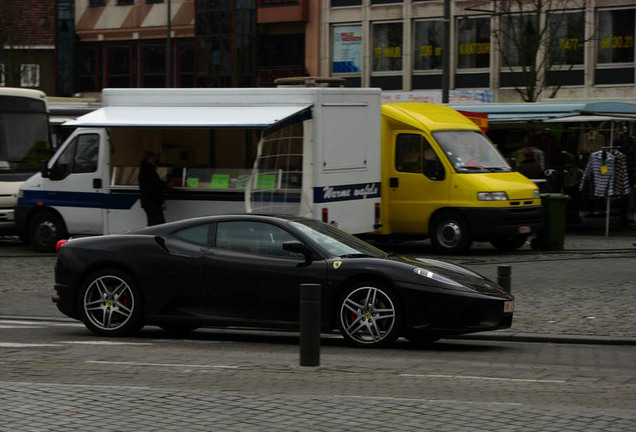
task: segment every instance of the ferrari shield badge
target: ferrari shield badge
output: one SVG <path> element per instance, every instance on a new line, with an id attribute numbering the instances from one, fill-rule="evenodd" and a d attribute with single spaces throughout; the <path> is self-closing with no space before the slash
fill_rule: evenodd
<path id="1" fill-rule="evenodd" d="M 333 264 L 333 268 L 337 270 L 341 265 L 343 263 L 340 261 L 334 261 Z"/>

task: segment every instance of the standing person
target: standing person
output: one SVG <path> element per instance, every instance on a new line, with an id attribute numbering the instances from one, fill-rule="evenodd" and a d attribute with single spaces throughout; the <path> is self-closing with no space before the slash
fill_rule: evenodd
<path id="1" fill-rule="evenodd" d="M 141 204 L 146 214 L 148 227 L 149 226 L 165 223 L 164 211 L 166 207 L 164 196 L 164 192 L 168 184 L 160 178 L 157 172 L 157 164 L 160 156 L 156 153 L 151 151 L 146 151 L 143 156 L 139 171 L 138 180 L 140 191 Z"/>
<path id="2" fill-rule="evenodd" d="M 536 161 L 534 153 L 532 149 L 526 148 L 523 154 L 523 158 L 522 162 L 518 165 L 517 170 L 522 174 L 532 180 L 545 178 L 545 174 L 540 164 Z"/>

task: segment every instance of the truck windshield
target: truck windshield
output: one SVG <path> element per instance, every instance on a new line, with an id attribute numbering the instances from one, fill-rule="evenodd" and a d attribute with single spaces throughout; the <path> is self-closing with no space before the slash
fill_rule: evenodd
<path id="1" fill-rule="evenodd" d="M 476 131 L 461 131 L 441 131 L 433 132 L 434 137 L 457 172 L 490 172 L 511 171 L 510 167 L 503 157 L 492 144 L 483 134 Z"/>
<path id="2" fill-rule="evenodd" d="M 51 148 L 49 136 L 49 129 L 48 116 L 43 105 L 41 112 L 10 112 L 0 109 L 0 171 L 27 172 L 34 172 L 40 169 L 42 161 L 47 160 L 51 154 Z M 5 105 L 0 104 L 0 108 Z"/>

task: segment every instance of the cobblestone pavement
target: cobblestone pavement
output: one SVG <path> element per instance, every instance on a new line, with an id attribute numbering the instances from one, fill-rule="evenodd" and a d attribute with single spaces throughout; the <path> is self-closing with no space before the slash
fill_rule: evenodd
<path id="1" fill-rule="evenodd" d="M 73 378 L 75 363 L 62 364 L 69 376 L 60 381 L 43 359 L 28 371 L 13 364 L 38 359 L 37 352 L 9 351 L 0 345 L 0 367 L 18 373 L 0 380 L 0 431 L 68 431 L 72 430 L 110 432 L 129 431 L 344 431 L 361 428 L 413 431 L 629 431 L 636 430 L 635 399 L 628 394 L 620 406 L 590 406 L 584 403 L 538 403 L 534 401 L 467 397 L 473 384 L 467 379 L 466 391 L 457 395 L 451 391 L 437 393 L 448 397 L 426 397 L 430 380 L 418 385 L 412 378 L 402 386 L 422 386 L 416 397 L 401 397 L 400 384 L 384 387 L 382 366 L 356 365 L 355 361 L 348 357 L 349 367 L 344 369 L 290 367 L 261 360 L 265 366 L 253 370 L 259 385 L 252 387 L 232 378 L 233 370 L 228 371 L 228 385 L 204 386 L 206 382 L 219 382 L 209 374 L 186 386 L 176 386 L 179 377 L 166 373 L 156 375 L 163 385 L 142 384 L 133 366 L 109 372 L 110 383 L 98 366 Z M 470 336 L 474 338 L 509 338 L 513 340 L 582 341 L 604 343 L 633 344 L 636 339 L 636 233 L 629 232 L 607 237 L 595 232 L 567 235 L 564 252 L 532 251 L 528 245 L 513 254 L 500 254 L 486 244 L 476 244 L 470 255 L 440 258 L 462 264 L 496 280 L 498 265 L 510 265 L 512 269 L 512 291 L 517 300 L 513 329 Z M 0 317 L 33 317 L 63 319 L 50 300 L 55 255 L 39 255 L 0 238 Z M 598 392 L 596 398 L 621 388 L 624 393 L 634 386 L 628 367 L 617 377 L 590 380 L 582 367 L 580 382 L 585 383 L 577 400 L 584 400 L 590 391 Z M 500 378 L 491 377 L 492 387 L 500 396 L 526 384 L 523 372 L 517 381 L 511 379 L 499 388 Z M 403 246 L 401 252 L 414 255 L 431 255 L 429 244 L 415 244 Z M 289 381 L 305 383 L 303 391 L 289 392 Z M 323 382 L 322 392 L 312 391 L 324 378 L 333 383 L 333 390 Z M 430 374 L 436 370 L 422 358 L 420 368 Z M 458 378 L 438 376 L 435 385 L 443 389 L 443 381 Z M 551 392 L 551 401 L 559 400 L 558 387 L 558 382 Z M 530 384 L 543 393 L 545 384 Z M 181 352 L 168 360 L 179 363 Z M 546 384 L 555 371 L 547 371 Z M 463 374 L 474 375 L 476 371 L 468 370 Z"/>
<path id="2" fill-rule="evenodd" d="M 588 409 L 514 404 L 372 397 L 293 395 L 260 396 L 246 393 L 194 391 L 84 385 L 66 385 L 0 382 L 0 401 L 3 406 L 20 407 L 4 411 L 0 432 L 27 431 L 60 431 L 80 430 L 86 432 L 147 431 L 328 431 L 372 430 L 484 432 L 529 431 L 601 431 L 605 432 L 632 431 L 636 422 L 636 414 L 632 411 Z"/>

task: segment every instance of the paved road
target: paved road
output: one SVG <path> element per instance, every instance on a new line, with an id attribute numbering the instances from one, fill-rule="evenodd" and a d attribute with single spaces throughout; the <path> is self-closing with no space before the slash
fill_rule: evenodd
<path id="1" fill-rule="evenodd" d="M 154 327 L 147 328 L 136 338 L 106 339 L 93 336 L 78 324 L 61 322 L 0 320 L 0 328 L 7 330 L 0 339 L 0 400 L 3 416 L 0 431 L 30 430 L 47 431 L 86 430 L 112 431 L 145 430 L 342 431 L 361 428 L 414 431 L 558 431 L 630 431 L 636 423 L 636 373 L 632 366 L 636 357 L 634 347 L 566 344 L 446 340 L 421 350 L 403 341 L 391 349 L 365 350 L 346 347 L 340 338 L 325 337 L 321 349 L 321 367 L 299 367 L 297 337 L 291 334 L 204 330 L 187 339 L 171 339 Z"/>
<path id="2" fill-rule="evenodd" d="M 364 428 L 413 431 L 636 431 L 636 348 L 632 347 L 636 338 L 636 260 L 635 236 L 630 233 L 621 236 L 579 235 L 567 236 L 565 252 L 534 252 L 527 246 L 512 254 L 499 254 L 486 244 L 478 244 L 470 255 L 443 258 L 460 263 L 495 279 L 498 265 L 511 265 L 517 307 L 512 330 L 481 334 L 467 340 L 444 340 L 423 351 L 401 342 L 391 350 L 357 350 L 344 347 L 340 338 L 324 337 L 320 368 L 299 368 L 296 336 L 205 330 L 188 339 L 170 339 L 156 329 L 148 327 L 139 338 L 120 340 L 96 339 L 80 325 L 63 319 L 50 301 L 55 255 L 41 255 L 8 239 L 0 240 L 0 403 L 2 415 L 0 431 L 30 430 L 45 431 L 155 431 L 183 430 L 300 431 L 312 430 L 337 431 Z M 400 246 L 399 252 L 415 255 L 431 255 L 430 246 L 424 241 Z M 523 339 L 596 343 L 592 345 L 508 342 Z"/>

